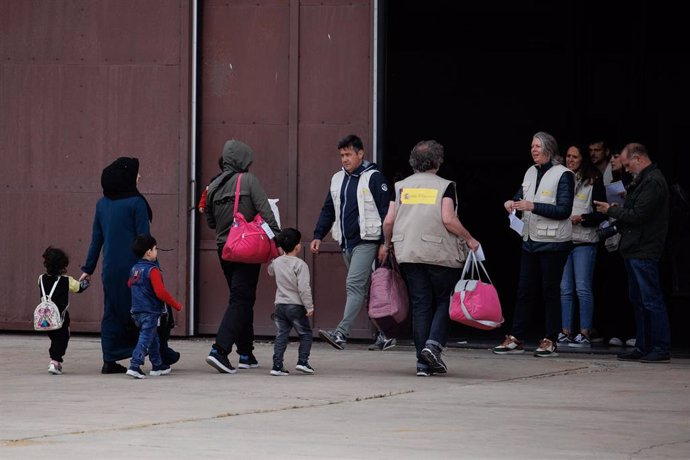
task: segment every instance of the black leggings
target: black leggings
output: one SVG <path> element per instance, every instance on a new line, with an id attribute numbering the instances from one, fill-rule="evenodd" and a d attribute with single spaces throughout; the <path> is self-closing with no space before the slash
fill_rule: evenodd
<path id="1" fill-rule="evenodd" d="M 47 332 L 52 344 L 49 349 L 50 359 L 59 362 L 63 362 L 63 357 L 67 348 L 70 336 L 70 329 L 69 331 L 70 319 L 68 310 L 65 314 L 64 321 L 62 327 L 59 329 Z"/>

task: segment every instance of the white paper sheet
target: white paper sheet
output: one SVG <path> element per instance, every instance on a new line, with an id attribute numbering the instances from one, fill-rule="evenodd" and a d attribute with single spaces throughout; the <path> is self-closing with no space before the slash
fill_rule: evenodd
<path id="1" fill-rule="evenodd" d="M 624 195 L 625 189 L 622 181 L 615 181 L 606 186 L 607 203 L 611 204 L 615 203 L 621 205 L 624 203 Z"/>
<path id="2" fill-rule="evenodd" d="M 523 221 L 516 216 L 516 211 L 513 211 L 509 216 L 509 220 L 510 228 L 520 235 L 521 236 L 523 235 L 523 231 L 524 225 Z"/>

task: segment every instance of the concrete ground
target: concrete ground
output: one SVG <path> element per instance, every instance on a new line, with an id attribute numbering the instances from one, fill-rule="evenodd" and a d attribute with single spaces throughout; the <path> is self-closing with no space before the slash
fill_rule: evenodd
<path id="1" fill-rule="evenodd" d="M 350 344 L 341 352 L 315 340 L 310 360 L 317 374 L 304 376 L 295 370 L 297 343 L 289 344 L 285 362 L 293 372 L 287 377 L 269 376 L 272 343 L 258 342 L 255 353 L 262 367 L 222 376 L 204 362 L 212 340 L 204 339 L 172 340 L 171 345 L 183 354 L 171 375 L 135 380 L 123 375 L 101 375 L 100 343 L 98 337 L 72 336 L 61 377 L 47 374 L 49 338 L 39 334 L 0 334 L 0 459 L 67 458 L 71 459 L 168 458 L 292 459 L 297 458 L 340 459 L 575 459 L 690 458 L 690 359 L 674 357 L 671 364 L 647 364 L 616 361 L 614 355 L 572 353 L 546 359 L 525 355 L 497 356 L 486 350 L 451 348 L 443 355 L 450 372 L 444 376 L 416 377 L 414 351 L 407 345 L 384 351 L 367 351 L 366 344 Z"/>

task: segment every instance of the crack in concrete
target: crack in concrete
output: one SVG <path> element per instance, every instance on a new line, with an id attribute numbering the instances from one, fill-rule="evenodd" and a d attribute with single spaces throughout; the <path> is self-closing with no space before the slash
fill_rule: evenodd
<path id="1" fill-rule="evenodd" d="M 690 443 L 690 439 L 685 439 L 687 440 L 682 440 L 674 442 L 670 442 L 655 444 L 637 450 L 631 453 L 629 458 L 633 458 L 635 456 L 642 454 L 643 452 L 661 447 L 678 445 Z"/>
<path id="2" fill-rule="evenodd" d="M 375 394 L 366 396 L 362 396 L 336 401 L 326 401 L 312 404 L 294 405 L 283 407 L 267 409 L 254 410 L 242 412 L 230 412 L 204 417 L 196 417 L 156 422 L 128 425 L 118 427 L 100 428 L 54 433 L 37 436 L 31 436 L 22 438 L 0 441 L 0 447 L 21 447 L 39 444 L 52 438 L 67 436 L 87 435 L 90 434 L 131 430 L 154 427 L 167 426 L 204 421 L 214 420 L 246 415 L 252 415 L 294 410 L 298 410 L 350 403 L 355 403 L 384 398 L 394 397 L 415 392 L 413 389 L 385 393 Z"/>

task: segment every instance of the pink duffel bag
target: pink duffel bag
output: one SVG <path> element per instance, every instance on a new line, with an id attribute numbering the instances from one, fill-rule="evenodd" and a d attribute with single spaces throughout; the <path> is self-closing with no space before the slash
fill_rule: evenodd
<path id="1" fill-rule="evenodd" d="M 485 330 L 491 330 L 500 327 L 504 321 L 499 298 L 496 290 L 490 279 L 486 270 L 481 262 L 477 260 L 474 252 L 470 250 L 461 277 L 457 283 L 451 298 L 449 310 L 450 319 L 468 326 Z M 480 267 L 488 282 L 481 280 Z"/>

